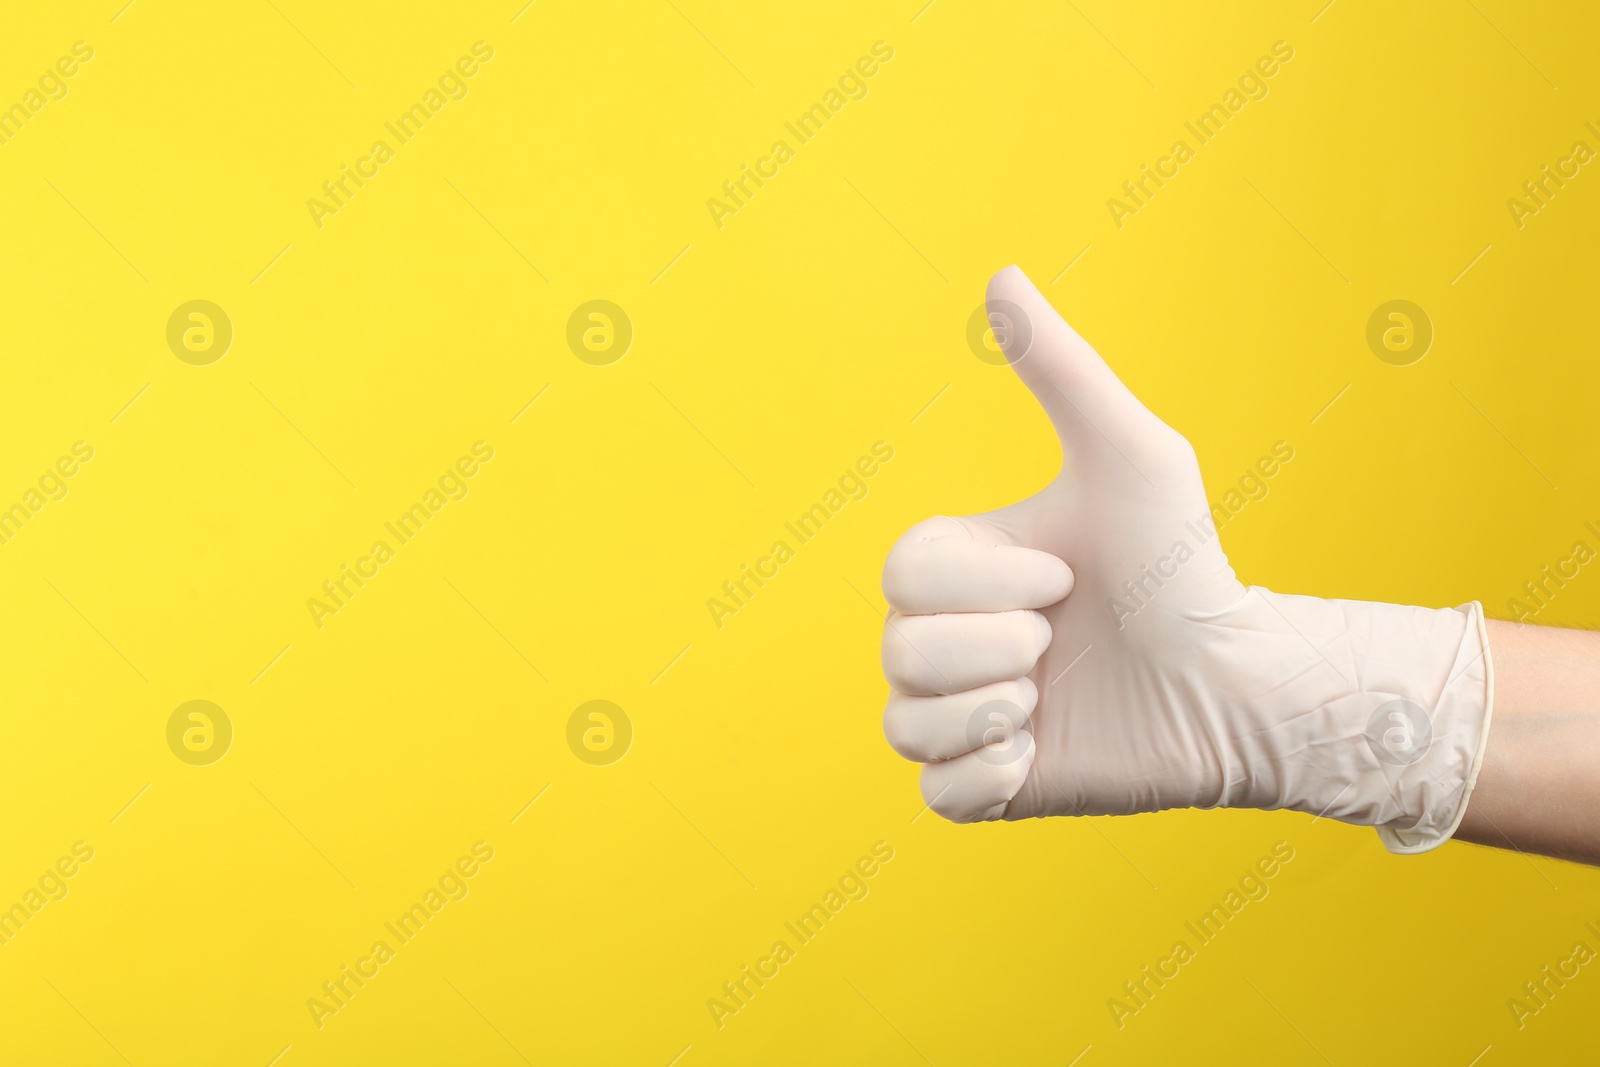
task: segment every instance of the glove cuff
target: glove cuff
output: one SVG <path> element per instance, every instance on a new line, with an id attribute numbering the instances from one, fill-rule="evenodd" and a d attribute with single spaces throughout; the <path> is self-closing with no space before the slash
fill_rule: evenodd
<path id="1" fill-rule="evenodd" d="M 1451 838 L 1464 816 L 1484 758 L 1492 715 L 1494 686 L 1491 650 L 1481 603 L 1474 601 L 1454 609 L 1468 614 L 1468 623 L 1448 681 L 1433 712 L 1433 743 L 1423 758 L 1408 766 L 1395 786 L 1396 793 L 1414 800 L 1404 806 L 1422 814 L 1377 825 L 1380 841 L 1393 854 L 1414 854 L 1430 851 Z"/>
<path id="2" fill-rule="evenodd" d="M 1253 614 L 1225 630 L 1231 637 L 1249 630 L 1253 638 L 1229 654 L 1226 672 L 1236 693 L 1254 694 L 1207 717 L 1211 730 L 1225 729 L 1223 780 L 1228 783 L 1219 806 L 1292 809 L 1376 829 L 1384 846 L 1394 853 L 1426 852 L 1449 839 L 1461 821 L 1481 763 L 1492 705 L 1492 668 L 1482 607 L 1476 601 L 1451 609 L 1274 594 L 1256 587 L 1244 602 Z"/>

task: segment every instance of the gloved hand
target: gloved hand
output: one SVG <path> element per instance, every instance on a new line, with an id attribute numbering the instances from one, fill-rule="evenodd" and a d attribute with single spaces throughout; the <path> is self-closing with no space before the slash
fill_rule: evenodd
<path id="1" fill-rule="evenodd" d="M 1488 732 L 1493 678 L 1480 604 L 1439 609 L 1283 595 L 1239 583 L 1218 541 L 1192 446 L 1141 404 L 1015 266 L 997 273 L 988 286 L 988 313 L 1008 359 L 1054 423 L 1065 458 L 1060 474 L 1037 495 L 994 512 L 919 522 L 892 547 L 882 585 L 891 607 L 881 653 L 892 692 L 883 719 L 888 741 L 902 756 L 922 763 L 921 792 L 933 811 L 956 822 L 1079 814 L 1127 814 L 1179 807 L 1287 808 L 1375 827 L 1391 852 L 1421 852 L 1448 840 L 1463 815 Z"/>

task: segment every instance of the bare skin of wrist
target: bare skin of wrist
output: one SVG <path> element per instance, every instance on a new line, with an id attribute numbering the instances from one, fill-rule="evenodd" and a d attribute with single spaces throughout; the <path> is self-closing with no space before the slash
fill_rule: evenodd
<path id="1" fill-rule="evenodd" d="M 1487 629 L 1493 659 L 1494 705 L 1488 740 L 1477 783 L 1470 796 L 1468 809 L 1454 837 L 1460 840 L 1600 865 L 1600 633 L 1488 620 Z"/>

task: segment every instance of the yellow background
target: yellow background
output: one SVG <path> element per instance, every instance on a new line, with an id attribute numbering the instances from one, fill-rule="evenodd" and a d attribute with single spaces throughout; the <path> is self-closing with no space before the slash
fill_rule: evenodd
<path id="1" fill-rule="evenodd" d="M 1240 577 L 1284 591 L 1448 605 L 1480 597 L 1493 615 L 1598 520 L 1592 325 L 1600 178 L 1585 170 L 1519 231 L 1505 203 L 1599 119 L 1592 13 L 1505 3 L 1142 5 L 857 0 L 772 6 L 707 0 L 425 4 L 73 2 L 8 9 L 0 39 L 0 101 L 19 99 L 79 39 L 96 54 L 0 153 L 4 227 L 0 496 L 9 505 L 80 438 L 96 455 L 0 554 L 6 658 L 0 904 L 16 900 L 78 839 L 96 856 L 0 953 L 0 1062 L 73 1064 L 734 1063 L 1545 1063 L 1587 1055 L 1600 982 L 1588 967 L 1519 1031 L 1506 1002 L 1600 923 L 1600 881 L 1590 870 L 1455 844 L 1418 859 L 1386 856 L 1372 832 L 1291 814 L 1205 813 L 957 828 L 921 813 L 915 771 L 882 742 L 878 567 L 897 533 L 928 514 L 986 510 L 1036 490 L 1059 462 L 1048 424 L 1008 370 L 977 359 L 964 334 L 991 271 L 1017 261 L 1156 412 L 1195 441 L 1214 502 L 1280 439 L 1296 456 L 1223 533 Z M 705 604 L 879 439 L 896 449 L 871 486 L 719 631 Z M 317 629 L 305 604 L 479 439 L 496 457 L 348 606 Z M 1107 1003 L 1280 839 L 1297 850 L 1270 887 L 1120 1031 Z M 1104 204 L 1281 39 L 1295 59 L 1120 231 Z M 496 858 L 320 1030 L 306 1004 L 479 839 Z M 721 1030 L 705 1005 L 880 839 L 896 857 Z M 495 59 L 320 230 L 305 205 L 480 39 Z M 705 204 L 881 39 L 895 58 L 720 230 Z M 1425 307 L 1437 337 L 1421 363 L 1392 368 L 1365 347 L 1368 313 L 1394 297 Z M 180 363 L 164 341 L 168 315 L 191 298 L 219 303 L 236 330 L 231 351 L 209 367 Z M 166 747 L 167 716 L 191 698 L 224 707 L 237 734 L 220 763 L 189 767 Z M 567 350 L 566 318 L 591 298 L 625 307 L 636 337 L 620 363 L 591 367 Z M 568 714 L 598 697 L 625 708 L 636 737 L 620 763 L 589 767 L 566 747 Z M 1600 610 L 1600 575 L 1582 572 L 1539 621 L 1591 624 Z"/>

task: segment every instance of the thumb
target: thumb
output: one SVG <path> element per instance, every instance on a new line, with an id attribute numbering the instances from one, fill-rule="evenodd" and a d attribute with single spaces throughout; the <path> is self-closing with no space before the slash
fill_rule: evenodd
<path id="1" fill-rule="evenodd" d="M 1019 267 L 1011 265 L 996 273 L 987 286 L 987 309 L 990 323 L 1009 362 L 1049 416 L 1063 442 L 1084 442 L 1099 435 L 1120 449 L 1142 450 L 1141 443 L 1166 428 L 1127 388 L 1091 346 L 1056 311 Z"/>

